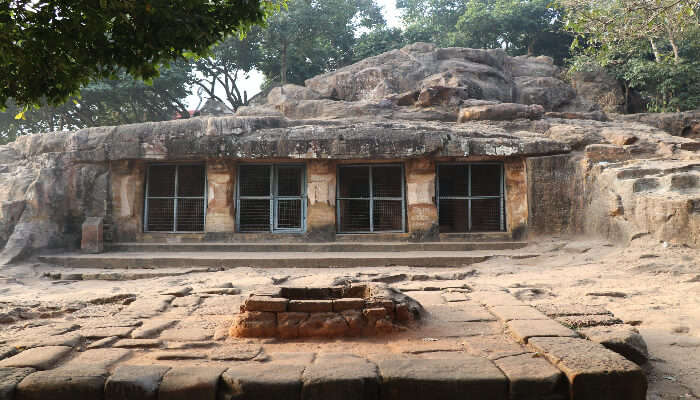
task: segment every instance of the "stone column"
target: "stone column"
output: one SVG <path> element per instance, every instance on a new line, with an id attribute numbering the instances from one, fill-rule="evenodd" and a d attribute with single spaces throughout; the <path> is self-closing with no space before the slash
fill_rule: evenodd
<path id="1" fill-rule="evenodd" d="M 143 216 L 145 177 L 146 167 L 144 163 L 139 161 L 113 161 L 111 165 L 112 208 L 114 236 L 113 241 L 133 241 L 140 237 L 143 231 Z"/>
<path id="2" fill-rule="evenodd" d="M 528 196 L 527 177 L 525 165 L 525 160 L 520 158 L 508 160 L 504 162 L 505 184 L 506 218 L 506 230 L 512 233 L 514 239 L 523 239 L 527 233 L 528 211 Z"/>
<path id="3" fill-rule="evenodd" d="M 205 232 L 233 232 L 235 229 L 235 205 L 234 200 L 235 174 L 235 168 L 229 162 L 218 160 L 211 160 L 206 163 L 207 183 L 207 210 Z"/>
<path id="4" fill-rule="evenodd" d="M 309 160 L 307 163 L 307 230 L 309 238 L 315 238 L 321 240 L 333 240 L 336 232 L 336 162 L 328 160 Z"/>
<path id="5" fill-rule="evenodd" d="M 413 240 L 436 240 L 439 234 L 439 229 L 438 212 L 435 200 L 436 165 L 434 160 L 428 158 L 410 159 L 405 163 L 406 179 L 407 225 L 407 229 Z"/>

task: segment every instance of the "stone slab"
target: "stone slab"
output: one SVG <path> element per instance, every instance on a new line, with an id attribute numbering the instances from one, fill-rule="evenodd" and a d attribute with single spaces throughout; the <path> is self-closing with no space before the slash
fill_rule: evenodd
<path id="1" fill-rule="evenodd" d="M 100 339 L 108 337 L 115 336 L 122 338 L 125 337 L 129 337 L 130 333 L 134 330 L 134 327 L 130 327 L 126 326 L 123 327 L 117 326 L 113 327 L 91 328 L 86 329 L 82 329 L 78 332 L 84 337 L 90 339 Z"/>
<path id="2" fill-rule="evenodd" d="M 333 312 L 339 312 L 351 310 L 362 310 L 365 303 L 364 299 L 358 298 L 342 298 L 333 300 Z"/>
<path id="3" fill-rule="evenodd" d="M 491 307 L 496 306 L 521 306 L 525 304 L 510 294 L 506 292 L 500 291 L 478 291 L 470 293 L 470 297 L 484 305 Z"/>
<path id="4" fill-rule="evenodd" d="M 125 348 L 156 348 L 161 346 L 162 342 L 158 339 L 121 339 L 112 345 L 112 347 Z"/>
<path id="5" fill-rule="evenodd" d="M 535 353 L 526 353 L 524 354 L 504 357 L 493 360 L 499 369 L 507 376 L 509 383 L 509 391 L 511 400 L 515 400 L 552 398 L 556 394 L 566 393 L 566 386 L 562 372 L 542 357 L 537 357 Z"/>
<path id="6" fill-rule="evenodd" d="M 490 335 L 497 335 L 503 333 L 503 327 L 499 322 L 484 321 L 462 322 L 452 322 L 436 321 L 425 327 L 420 331 L 427 337 L 441 338 L 462 337 Z"/>
<path id="7" fill-rule="evenodd" d="M 44 347 L 39 347 L 26 350 L 12 357 L 0 361 L 0 367 L 10 367 L 21 368 L 25 367 L 32 368 L 39 370 L 45 370 L 54 367 L 57 363 L 68 355 L 72 351 L 72 347 L 62 346 L 48 346 Z"/>
<path id="8" fill-rule="evenodd" d="M 582 315 L 601 315 L 610 314 L 610 312 L 602 306 L 597 305 L 577 304 L 566 304 L 544 303 L 534 306 L 540 311 L 551 317 Z"/>
<path id="9" fill-rule="evenodd" d="M 107 373 L 106 369 L 81 366 L 75 367 L 64 367 L 47 371 L 40 371 L 29 375 L 17 385 L 15 400 L 99 400 L 104 398 L 104 389 Z"/>
<path id="10" fill-rule="evenodd" d="M 449 304 L 447 305 L 440 305 L 426 306 L 425 308 L 432 318 L 445 321 L 454 322 L 492 321 L 497 319 L 483 307 L 479 305 L 471 304 Z"/>
<path id="11" fill-rule="evenodd" d="M 102 349 L 95 349 L 87 350 L 81 353 L 79 353 L 77 357 L 69 361 L 66 365 L 71 367 L 86 366 L 105 369 L 108 368 L 119 361 L 125 358 L 131 354 L 131 350 L 127 349 L 115 349 L 106 348 Z"/>
<path id="12" fill-rule="evenodd" d="M 166 329 L 174 325 L 178 321 L 172 320 L 154 319 L 145 321 L 140 327 L 131 332 L 131 337 L 135 339 L 139 339 L 150 338 L 157 336 L 161 332 Z"/>
<path id="13" fill-rule="evenodd" d="M 226 345 L 213 349 L 209 353 L 209 359 L 214 360 L 243 361 L 251 360 L 262 353 L 262 347 L 256 344 L 240 343 L 227 343 Z"/>
<path id="14" fill-rule="evenodd" d="M 225 371 L 225 367 L 199 366 L 197 368 L 185 367 L 174 367 L 165 374 L 160 385 L 158 395 L 158 400 L 212 400 L 216 399 L 217 391 L 221 374 Z"/>
<path id="15" fill-rule="evenodd" d="M 276 400 L 280 399 L 293 400 L 301 398 L 302 382 L 302 374 L 306 365 L 274 362 L 264 363 L 244 362 L 246 363 L 236 363 L 223 373 L 219 393 L 219 400 Z"/>
<path id="16" fill-rule="evenodd" d="M 379 398 L 379 376 L 377 366 L 362 358 L 349 355 L 340 354 L 319 356 L 315 362 L 304 370 L 302 378 L 303 384 L 301 395 L 302 400 L 319 400 L 323 399 L 344 400 L 353 400 L 357 399 L 368 400 L 375 400 Z"/>
<path id="17" fill-rule="evenodd" d="M 86 346 L 86 349 L 94 349 L 111 346 L 114 343 L 119 340 L 119 338 L 115 336 L 111 336 L 106 338 L 100 339 Z"/>
<path id="18" fill-rule="evenodd" d="M 443 292 L 442 295 L 443 299 L 447 302 L 461 302 L 466 301 L 470 298 L 464 293 L 458 292 Z"/>
<path id="19" fill-rule="evenodd" d="M 290 300 L 288 306 L 288 310 L 291 312 L 305 312 L 309 313 L 318 312 L 331 312 L 333 308 L 333 300 Z"/>
<path id="20" fill-rule="evenodd" d="M 103 230 L 103 217 L 87 217 L 82 225 L 81 244 L 81 249 L 84 253 L 93 254 L 101 253 L 104 249 Z"/>
<path id="21" fill-rule="evenodd" d="M 646 399 L 647 381 L 643 372 L 637 365 L 614 352 L 597 343 L 583 339 L 556 337 L 536 337 L 529 340 L 529 346 L 542 354 L 566 375 L 570 385 L 571 400 L 642 400 Z"/>
<path id="22" fill-rule="evenodd" d="M 466 356 L 460 359 L 425 359 L 404 357 L 400 358 L 390 358 L 377 360 L 381 378 L 380 399 L 385 400 L 449 400 L 459 398 L 473 398 L 495 400 L 504 400 L 508 398 L 508 384 L 506 378 L 492 362 L 484 358 Z"/>
<path id="23" fill-rule="evenodd" d="M 528 343 L 529 339 L 535 337 L 571 337 L 575 338 L 580 336 L 576 332 L 550 319 L 544 320 L 514 320 L 510 321 L 506 324 L 508 329 L 515 339 L 523 343 Z"/>
<path id="24" fill-rule="evenodd" d="M 245 305 L 246 311 L 280 312 L 286 312 L 289 300 L 284 298 L 279 298 L 266 296 L 262 296 L 256 295 L 257 296 L 252 296 L 245 301 Z"/>
<path id="25" fill-rule="evenodd" d="M 588 327 L 601 326 L 607 326 L 621 324 L 623 323 L 623 321 L 611 314 L 598 314 L 596 315 L 587 315 L 567 316 L 557 317 L 556 320 L 564 325 L 571 327 L 575 329 Z"/>
<path id="26" fill-rule="evenodd" d="M 107 380 L 105 386 L 105 400 L 157 400 L 158 394 L 158 388 L 163 377 L 170 367 L 154 365 L 123 365 L 117 367 L 112 374 Z"/>
<path id="27" fill-rule="evenodd" d="M 0 360 L 11 357 L 18 353 L 18 350 L 13 346 L 0 346 Z"/>
<path id="28" fill-rule="evenodd" d="M 213 329 L 193 328 L 176 328 L 174 329 L 169 329 L 162 332 L 160 336 L 160 339 L 168 341 L 203 341 L 211 339 L 213 336 Z"/>
<path id="29" fill-rule="evenodd" d="M 503 357 L 517 355 L 527 352 L 525 348 L 516 342 L 508 335 L 498 334 L 500 335 L 479 335 L 463 338 L 462 341 L 467 351 L 471 354 L 491 359 L 491 360 Z"/>
<path id="30" fill-rule="evenodd" d="M 59 346 L 74 347 L 78 346 L 83 338 L 80 334 L 74 333 L 67 333 L 65 334 L 55 335 L 38 338 L 25 338 L 20 341 L 12 343 L 16 347 L 28 349 L 28 348 L 52 346 Z"/>
<path id="31" fill-rule="evenodd" d="M 31 368 L 22 368 L 2 367 L 0 370 L 0 400 L 13 400 L 15 397 L 16 386 L 28 375 L 35 372 L 35 369 Z"/>
<path id="32" fill-rule="evenodd" d="M 644 339 L 634 327 L 627 325 L 616 325 L 612 326 L 607 326 L 583 328 L 578 331 L 588 339 L 601 344 L 605 347 L 640 365 L 647 363 L 649 356 L 648 349 Z"/>
<path id="33" fill-rule="evenodd" d="M 550 318 L 533 307 L 522 305 L 520 306 L 493 306 L 488 309 L 501 320 L 507 322 L 513 320 L 547 320 Z"/>

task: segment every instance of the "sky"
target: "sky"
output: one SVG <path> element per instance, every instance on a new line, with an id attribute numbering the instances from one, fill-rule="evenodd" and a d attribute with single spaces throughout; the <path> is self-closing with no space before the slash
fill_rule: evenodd
<path id="1" fill-rule="evenodd" d="M 252 70 L 248 79 L 239 82 L 239 88 L 243 94 L 244 89 L 250 98 L 259 92 L 264 79 L 263 74 L 256 70 Z M 382 7 L 384 16 L 389 27 L 395 27 L 400 26 L 400 14 L 396 7 L 396 0 L 375 0 Z M 194 109 L 199 104 L 199 98 L 195 95 L 191 95 L 187 97 L 186 101 L 190 109 Z"/>

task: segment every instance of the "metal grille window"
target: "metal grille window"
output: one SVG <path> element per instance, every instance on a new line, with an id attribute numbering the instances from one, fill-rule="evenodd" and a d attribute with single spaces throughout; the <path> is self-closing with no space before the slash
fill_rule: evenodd
<path id="1" fill-rule="evenodd" d="M 405 228 L 405 199 L 403 166 L 399 165 L 348 165 L 338 167 L 338 176 L 337 201 L 336 208 L 339 233 L 396 232 L 403 232 Z"/>
<path id="2" fill-rule="evenodd" d="M 447 164 L 438 166 L 438 204 L 440 232 L 448 232 L 505 231 L 505 205 L 503 165 L 498 163 L 475 163 L 471 164 Z"/>
<path id="3" fill-rule="evenodd" d="M 239 232 L 298 232 L 304 230 L 306 197 L 305 190 L 304 165 L 240 165 L 238 169 L 237 208 L 237 223 Z"/>
<path id="4" fill-rule="evenodd" d="M 148 232 L 200 232 L 204 230 L 206 207 L 206 180 L 205 167 L 201 165 L 152 165 L 148 167 L 146 187 L 145 212 L 145 225 L 144 230 Z"/>

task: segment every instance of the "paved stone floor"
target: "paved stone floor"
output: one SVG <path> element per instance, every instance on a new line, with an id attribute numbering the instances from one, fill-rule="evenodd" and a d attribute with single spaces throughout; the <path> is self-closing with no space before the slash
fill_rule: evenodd
<path id="1" fill-rule="evenodd" d="M 397 267 L 365 269 L 286 270 L 266 271 L 247 268 L 219 271 L 204 268 L 106 271 L 95 269 L 64 269 L 38 264 L 5 275 L 0 290 L 12 300 L 0 300 L 0 399 L 291 399 L 453 399 L 645 399 L 649 372 L 637 366 L 647 361 L 646 346 L 636 330 L 600 304 L 542 300 L 543 284 L 508 284 L 493 260 L 483 269 L 472 266 L 441 270 Z M 244 299 L 258 287 L 273 285 L 336 285 L 365 281 L 385 282 L 420 302 L 426 310 L 420 325 L 406 331 L 370 337 L 288 339 L 230 337 L 227 333 Z M 601 287 L 599 298 L 618 298 L 627 294 Z M 502 259 L 502 264 L 541 262 L 544 257 L 520 259 Z M 21 286 L 31 282 L 46 294 Z M 500 272 L 485 280 L 488 268 Z M 578 257 L 587 252 L 579 249 L 571 252 Z"/>

